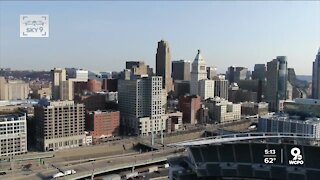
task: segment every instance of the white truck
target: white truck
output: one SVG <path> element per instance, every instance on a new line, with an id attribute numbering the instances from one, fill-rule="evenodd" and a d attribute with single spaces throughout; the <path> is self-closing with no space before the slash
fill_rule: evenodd
<path id="1" fill-rule="evenodd" d="M 167 163 L 165 165 L 164 163 L 164 168 L 169 168 L 170 165 Z"/>
<path id="2" fill-rule="evenodd" d="M 125 178 L 126 176 L 126 180 L 127 179 L 133 178 L 138 176 L 138 172 L 132 172 L 127 174 L 126 174 Z"/>
<path id="3" fill-rule="evenodd" d="M 147 168 L 149 169 L 149 173 L 156 172 L 158 171 L 158 167 L 156 166 L 151 167 Z"/>
<path id="4" fill-rule="evenodd" d="M 63 172 L 59 172 L 53 175 L 52 178 L 55 179 L 69 175 L 75 174 L 77 172 L 74 170 L 67 170 Z"/>

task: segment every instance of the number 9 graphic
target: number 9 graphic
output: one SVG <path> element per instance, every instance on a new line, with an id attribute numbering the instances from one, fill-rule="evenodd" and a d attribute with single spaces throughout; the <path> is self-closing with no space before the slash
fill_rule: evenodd
<path id="1" fill-rule="evenodd" d="M 291 155 L 294 156 L 293 160 L 301 160 L 302 159 L 301 150 L 299 148 L 295 147 L 291 149 Z"/>

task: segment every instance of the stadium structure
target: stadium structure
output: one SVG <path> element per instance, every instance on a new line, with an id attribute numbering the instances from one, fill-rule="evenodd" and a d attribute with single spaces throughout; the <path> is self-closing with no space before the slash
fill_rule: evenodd
<path id="1" fill-rule="evenodd" d="M 169 146 L 185 147 L 187 152 L 185 155 L 167 160 L 170 165 L 169 178 L 172 180 L 217 179 L 268 179 L 281 180 L 285 179 L 290 180 L 320 180 L 320 147 L 316 145 L 314 136 L 307 134 L 285 133 L 242 133 L 238 134 L 224 135 L 204 138 L 173 144 Z"/>

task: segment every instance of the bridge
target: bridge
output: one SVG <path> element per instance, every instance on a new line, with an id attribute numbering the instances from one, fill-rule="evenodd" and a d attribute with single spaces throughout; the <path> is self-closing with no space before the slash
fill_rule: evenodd
<path id="1" fill-rule="evenodd" d="M 178 143 L 169 144 L 168 146 L 187 146 L 185 147 L 192 146 L 205 145 L 212 144 L 216 144 L 229 142 L 242 141 L 248 140 L 263 139 L 270 139 L 275 138 L 279 139 L 283 138 L 296 139 L 315 139 L 315 137 L 311 134 L 288 133 L 282 133 L 262 132 L 257 132 L 253 133 L 247 133 L 231 134 L 216 136 L 209 137 L 196 139 L 194 140 L 186 141 Z"/>
<path id="2" fill-rule="evenodd" d="M 97 175 L 106 173 L 119 170 L 136 167 L 152 164 L 163 162 L 167 161 L 167 157 L 165 156 L 161 157 L 159 157 L 152 159 L 139 160 L 135 162 L 131 162 L 123 163 L 111 166 L 106 166 L 98 168 L 91 170 L 85 171 L 68 176 L 66 177 L 69 179 L 82 179 L 84 178 L 93 177 Z"/>

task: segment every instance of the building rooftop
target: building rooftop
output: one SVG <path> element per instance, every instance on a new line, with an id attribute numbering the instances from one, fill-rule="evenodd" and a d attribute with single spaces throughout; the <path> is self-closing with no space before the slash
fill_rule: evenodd
<path id="1" fill-rule="evenodd" d="M 261 117 L 261 118 L 268 119 L 283 121 L 294 122 L 305 124 L 319 124 L 320 122 L 320 118 L 311 117 L 305 120 L 300 119 L 299 116 L 290 116 L 287 114 L 282 113 L 278 114 L 269 114 L 262 116 Z"/>
<path id="2" fill-rule="evenodd" d="M 0 118 L 0 122 L 8 121 L 12 121 L 19 120 L 19 117 L 23 116 L 26 114 L 20 111 L 14 111 L 12 112 L 0 112 L 1 113 Z"/>
<path id="3" fill-rule="evenodd" d="M 300 104 L 311 105 L 320 105 L 320 99 L 309 99 L 297 98 L 292 101 L 285 101 L 288 102 Z"/>

